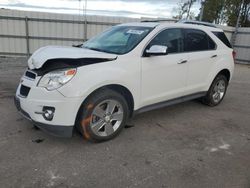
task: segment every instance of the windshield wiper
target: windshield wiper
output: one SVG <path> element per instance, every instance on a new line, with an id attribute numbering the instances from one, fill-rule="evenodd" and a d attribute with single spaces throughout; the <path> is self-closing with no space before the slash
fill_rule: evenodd
<path id="1" fill-rule="evenodd" d="M 106 52 L 106 51 L 101 49 L 95 48 L 88 48 L 88 49 L 101 52 Z"/>
<path id="2" fill-rule="evenodd" d="M 85 47 L 85 48 L 96 51 L 101 52 L 109 53 L 112 54 L 116 54 L 116 53 L 108 51 L 107 51 L 97 48 Z"/>
<path id="3" fill-rule="evenodd" d="M 83 44 L 73 44 L 72 47 L 77 47 L 78 48 L 82 47 Z"/>

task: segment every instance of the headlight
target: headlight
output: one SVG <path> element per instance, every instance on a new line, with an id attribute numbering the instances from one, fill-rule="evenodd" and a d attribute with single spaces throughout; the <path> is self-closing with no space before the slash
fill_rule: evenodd
<path id="1" fill-rule="evenodd" d="M 76 73 L 76 69 L 69 69 L 67 70 L 54 71 L 49 73 L 48 73 L 42 77 L 38 84 L 39 87 L 43 87 L 50 91 L 53 90 L 54 90 L 64 85 L 72 79 Z"/>

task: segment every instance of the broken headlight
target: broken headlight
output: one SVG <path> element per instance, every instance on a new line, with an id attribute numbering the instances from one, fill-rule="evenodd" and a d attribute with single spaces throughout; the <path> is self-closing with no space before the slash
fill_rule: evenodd
<path id="1" fill-rule="evenodd" d="M 69 69 L 65 70 L 60 70 L 51 72 L 44 75 L 40 80 L 38 84 L 38 87 L 43 87 L 50 91 L 53 90 L 57 89 L 62 86 L 64 85 L 72 79 L 76 73 L 76 69 Z"/>

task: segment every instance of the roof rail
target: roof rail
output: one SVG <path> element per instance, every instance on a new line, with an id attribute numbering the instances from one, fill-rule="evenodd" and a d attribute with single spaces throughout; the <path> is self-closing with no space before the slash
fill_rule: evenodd
<path id="1" fill-rule="evenodd" d="M 176 19 L 172 19 L 158 18 L 154 19 L 153 17 L 153 19 L 149 19 L 145 18 L 145 19 L 142 18 L 141 22 L 177 22 L 177 20 Z"/>
<path id="2" fill-rule="evenodd" d="M 179 20 L 178 23 L 191 24 L 199 25 L 206 26 L 210 27 L 217 28 L 216 25 L 213 24 L 208 22 L 195 21 L 191 20 Z"/>

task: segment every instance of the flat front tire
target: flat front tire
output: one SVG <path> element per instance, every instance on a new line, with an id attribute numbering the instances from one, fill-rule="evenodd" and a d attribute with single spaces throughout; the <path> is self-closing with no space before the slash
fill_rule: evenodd
<path id="1" fill-rule="evenodd" d="M 79 119 L 77 123 L 77 128 L 87 140 L 98 142 L 105 141 L 109 140 L 115 137 L 120 133 L 124 126 L 127 120 L 129 112 L 128 106 L 126 101 L 124 97 L 118 93 L 112 90 L 108 89 L 103 89 L 98 91 L 89 97 L 84 103 L 79 113 Z"/>

